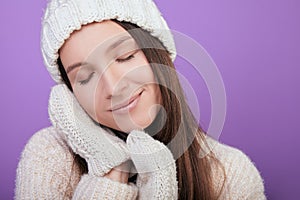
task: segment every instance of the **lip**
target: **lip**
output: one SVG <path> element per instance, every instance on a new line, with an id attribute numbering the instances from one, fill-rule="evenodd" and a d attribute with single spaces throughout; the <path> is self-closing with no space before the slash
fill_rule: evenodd
<path id="1" fill-rule="evenodd" d="M 139 92 L 135 95 L 131 97 L 131 98 L 124 101 L 113 106 L 108 110 L 115 113 L 126 113 L 130 110 L 135 107 L 137 103 L 140 98 L 140 97 L 143 92 L 143 90 Z"/>

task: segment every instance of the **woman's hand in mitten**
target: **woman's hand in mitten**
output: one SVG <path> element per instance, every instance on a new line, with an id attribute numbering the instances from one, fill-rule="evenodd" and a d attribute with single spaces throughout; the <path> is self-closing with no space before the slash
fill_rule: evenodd
<path id="1" fill-rule="evenodd" d="M 125 142 L 120 139 L 116 136 L 108 129 L 101 128 L 99 124 L 95 123 L 82 108 L 73 94 L 64 84 L 60 84 L 53 87 L 50 95 L 49 106 L 49 111 L 50 119 L 53 125 L 62 131 L 68 143 L 75 153 L 87 160 L 89 173 L 96 176 L 103 176 L 112 169 L 129 159 L 129 154 Z"/>
<path id="2" fill-rule="evenodd" d="M 116 167 L 115 167 L 108 172 L 104 177 L 108 178 L 114 181 L 116 181 L 122 183 L 128 183 L 129 173 L 131 170 L 132 164 L 131 160 L 129 160 L 127 161 Z"/>
<path id="3" fill-rule="evenodd" d="M 134 164 L 138 174 L 137 183 L 139 190 L 139 199 L 178 199 L 178 188 L 176 174 L 176 166 L 175 161 L 172 154 L 168 148 L 162 143 L 156 140 L 144 132 L 142 131 L 132 131 L 129 135 L 126 142 L 132 160 Z"/>

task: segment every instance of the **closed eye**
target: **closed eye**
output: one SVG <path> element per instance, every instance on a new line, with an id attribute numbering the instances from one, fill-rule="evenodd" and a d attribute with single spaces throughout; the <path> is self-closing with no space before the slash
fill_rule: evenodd
<path id="1" fill-rule="evenodd" d="M 88 83 L 91 79 L 95 73 L 96 72 L 93 72 L 88 76 L 89 77 L 83 80 L 79 81 L 80 85 L 84 85 Z"/>
<path id="2" fill-rule="evenodd" d="M 120 63 L 125 62 L 135 57 L 133 56 L 135 55 L 131 55 L 123 59 L 121 58 L 116 59 L 116 61 Z"/>
<path id="3" fill-rule="evenodd" d="M 121 63 L 128 61 L 134 58 L 136 53 L 139 51 L 137 50 L 135 51 L 128 56 L 124 58 L 120 57 L 116 59 L 116 62 Z"/>

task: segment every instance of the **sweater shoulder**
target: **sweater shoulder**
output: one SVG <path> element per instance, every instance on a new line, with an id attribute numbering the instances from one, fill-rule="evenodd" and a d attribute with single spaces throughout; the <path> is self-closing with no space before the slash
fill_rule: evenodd
<path id="1" fill-rule="evenodd" d="M 57 161 L 62 160 L 65 162 L 69 162 L 74 159 L 72 158 L 74 157 L 73 153 L 71 149 L 64 138 L 62 133 L 52 126 L 50 126 L 42 129 L 33 134 L 25 146 L 21 155 L 21 160 L 24 159 L 31 157 L 35 157 L 37 156 L 41 158 L 47 157 L 48 158 L 52 158 L 52 160 L 57 159 Z"/>
<path id="2" fill-rule="evenodd" d="M 53 149 L 57 149 L 57 148 L 64 151 L 64 152 L 68 152 L 69 148 L 62 135 L 59 131 L 52 126 L 50 126 L 42 129 L 33 134 L 25 146 L 23 152 L 23 154 L 29 151 L 30 151 L 42 153 L 45 151 L 38 151 L 40 150 Z"/>
<path id="3" fill-rule="evenodd" d="M 72 196 L 73 191 L 80 179 L 80 175 L 78 167 L 74 163 L 74 156 L 72 151 L 67 144 L 62 135 L 58 130 L 53 127 L 47 127 L 36 132 L 29 140 L 25 146 L 20 159 L 17 170 L 16 183 L 16 200 L 21 196 L 25 196 L 27 195 L 31 197 L 38 194 L 48 198 L 58 198 L 62 196 Z M 31 194 L 33 190 L 37 194 Z M 27 189 L 31 187 L 31 191 Z"/>
<path id="4" fill-rule="evenodd" d="M 216 140 L 212 138 L 209 138 L 208 141 L 210 148 L 215 154 L 218 158 L 220 160 L 224 162 L 234 162 L 236 158 L 237 159 L 241 159 L 241 161 L 246 162 L 248 163 L 249 161 L 254 165 L 249 156 L 247 155 L 241 150 L 233 146 L 228 145 Z"/>
<path id="5" fill-rule="evenodd" d="M 257 169 L 255 164 L 248 155 L 241 150 L 235 147 L 222 143 L 219 141 L 210 138 L 209 141 L 210 148 L 215 154 L 218 159 L 223 163 L 226 168 L 233 168 L 249 167 L 254 169 L 259 173 L 260 173 Z"/>
<path id="6" fill-rule="evenodd" d="M 213 170 L 214 171 L 216 183 L 219 184 L 221 179 L 225 180 L 225 185 L 224 190 L 222 195 L 224 199 L 265 199 L 264 190 L 264 182 L 262 178 L 261 173 L 257 168 L 255 164 L 251 159 L 251 158 L 238 148 L 222 143 L 214 139 L 210 138 L 207 141 L 211 149 L 224 168 L 226 178 L 218 172 Z"/>

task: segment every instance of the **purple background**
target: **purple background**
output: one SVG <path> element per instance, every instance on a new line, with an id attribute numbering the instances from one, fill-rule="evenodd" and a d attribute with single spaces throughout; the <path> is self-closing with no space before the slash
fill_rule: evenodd
<path id="1" fill-rule="evenodd" d="M 220 141 L 239 148 L 252 158 L 264 178 L 268 199 L 297 199 L 300 195 L 299 186 L 300 170 L 300 146 L 299 141 L 300 103 L 300 60 L 300 22 L 300 1 L 290 0 L 242 1 L 238 0 L 218 1 L 169 1 L 155 0 L 172 29 L 182 32 L 198 41 L 209 53 L 217 65 L 222 75 L 227 94 L 227 115 Z M 1 1 L 0 8 L 1 30 L 0 35 L 1 71 L 1 129 L 0 152 L 2 164 L 0 166 L 0 199 L 12 199 L 14 187 L 15 173 L 22 149 L 33 133 L 40 129 L 49 125 L 47 110 L 48 98 L 50 87 L 53 83 L 43 65 L 39 47 L 40 31 L 40 20 L 47 0 L 37 1 Z M 199 89 L 198 94 L 201 110 L 201 122 L 204 128 L 208 126 L 210 110 L 209 95 L 201 80 L 193 78 L 190 69 L 185 70 L 181 66 L 182 73 L 186 74 L 194 86 Z M 182 65 L 183 61 L 177 64 Z"/>

